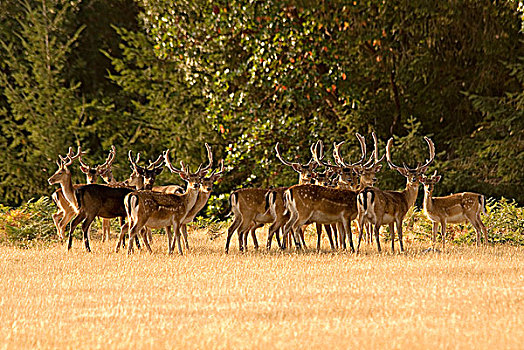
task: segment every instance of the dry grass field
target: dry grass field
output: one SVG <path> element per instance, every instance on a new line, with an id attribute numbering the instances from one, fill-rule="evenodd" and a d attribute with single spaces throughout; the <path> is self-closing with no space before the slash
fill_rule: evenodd
<path id="1" fill-rule="evenodd" d="M 384 245 L 386 252 L 381 254 L 367 245 L 359 256 L 344 252 L 300 253 L 255 251 L 239 254 L 236 236 L 229 255 L 223 254 L 224 236 L 212 241 L 205 232 L 195 232 L 189 237 L 192 248 L 185 256 L 166 256 L 165 237 L 155 235 L 154 254 L 138 251 L 132 256 L 113 252 L 114 241 L 104 244 L 96 236 L 92 238 L 93 254 L 84 253 L 83 243 L 75 239 L 72 252 L 60 244 L 29 249 L 0 246 L 0 348 L 126 348 L 276 348 L 467 349 L 522 349 L 524 341 L 524 248 L 506 246 L 484 247 L 451 247 L 445 252 L 424 252 L 427 245 L 409 242 L 406 254 L 390 254 L 389 244 Z M 309 246 L 314 247 L 314 237 L 310 237 Z M 264 234 L 259 234 L 259 242 L 265 241 Z"/>

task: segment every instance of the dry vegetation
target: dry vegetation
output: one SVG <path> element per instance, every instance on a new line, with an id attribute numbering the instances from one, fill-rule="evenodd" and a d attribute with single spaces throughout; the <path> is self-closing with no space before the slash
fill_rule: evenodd
<path id="1" fill-rule="evenodd" d="M 370 247 L 364 247 L 363 254 L 357 256 L 347 253 L 302 253 L 256 252 L 238 253 L 236 240 L 230 255 L 223 254 L 224 236 L 211 241 L 208 234 L 203 231 L 193 233 L 189 240 L 193 247 L 184 257 L 166 255 L 165 236 L 155 236 L 153 256 L 143 251 L 130 256 L 112 253 L 114 242 L 102 244 L 96 236 L 92 238 L 93 254 L 86 253 L 82 243 L 75 239 L 73 251 L 67 252 L 65 246 L 55 245 L 28 249 L 0 246 L 0 348 L 344 348 L 506 348 L 521 348 L 524 340 L 524 248 L 504 246 L 476 248 L 467 246 L 451 247 L 444 253 L 423 253 L 427 245 L 409 241 L 406 254 L 377 253 Z M 309 246 L 313 246 L 314 237 L 310 237 Z M 258 240 L 265 243 L 261 233 Z"/>

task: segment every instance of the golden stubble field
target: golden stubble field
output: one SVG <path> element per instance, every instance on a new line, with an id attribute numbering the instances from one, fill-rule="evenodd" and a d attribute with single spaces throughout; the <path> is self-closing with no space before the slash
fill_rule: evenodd
<path id="1" fill-rule="evenodd" d="M 344 252 L 301 253 L 252 251 L 240 255 L 235 236 L 229 256 L 223 253 L 224 237 L 211 241 L 205 232 L 195 232 L 190 236 L 191 250 L 184 256 L 167 256 L 165 238 L 155 235 L 154 254 L 138 251 L 132 256 L 113 252 L 114 241 L 103 244 L 97 236 L 91 238 L 93 254 L 84 253 L 83 243 L 75 239 L 72 251 L 68 252 L 63 244 L 29 249 L 0 247 L 0 348 L 120 348 L 124 349 L 179 348 L 293 348 L 500 349 L 521 349 L 524 345 L 524 249 L 510 246 L 482 247 L 450 247 L 446 253 L 423 253 L 428 246 L 411 242 L 405 254 L 391 254 L 387 243 L 382 255 L 367 245 L 359 256 Z M 265 242 L 264 234 L 259 234 L 259 242 Z M 313 236 L 308 246 L 313 247 Z"/>

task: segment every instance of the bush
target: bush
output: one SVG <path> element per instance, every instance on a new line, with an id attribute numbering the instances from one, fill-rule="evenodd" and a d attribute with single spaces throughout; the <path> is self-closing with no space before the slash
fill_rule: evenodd
<path id="1" fill-rule="evenodd" d="M 17 208 L 13 208 L 0 205 L 0 241 L 12 243 L 19 246 L 28 246 L 33 242 L 57 240 L 56 231 L 52 218 L 52 214 L 56 211 L 56 207 L 53 202 L 49 197 L 44 196 L 35 201 L 31 200 Z"/>

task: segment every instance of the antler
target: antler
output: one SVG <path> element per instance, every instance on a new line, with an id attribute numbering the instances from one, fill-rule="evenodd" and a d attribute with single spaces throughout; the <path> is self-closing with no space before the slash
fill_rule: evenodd
<path id="1" fill-rule="evenodd" d="M 98 166 L 97 169 L 101 172 L 106 170 L 111 167 L 114 161 L 116 150 L 114 145 L 112 145 L 108 156 L 104 164 Z"/>
<path id="2" fill-rule="evenodd" d="M 224 170 L 224 161 L 223 159 L 219 162 L 219 166 L 220 170 L 213 169 L 213 170 L 209 176 L 209 178 L 211 178 L 214 180 L 218 179 L 222 174 Z"/>
<path id="3" fill-rule="evenodd" d="M 323 162 L 323 157 L 324 159 L 325 155 L 323 151 L 323 143 L 320 139 L 315 145 L 314 143 L 314 147 L 312 146 L 313 151 L 312 149 L 313 158 L 317 164 L 325 167 L 329 169 L 335 169 L 340 167 L 338 166 L 330 164 L 332 163 L 327 162 Z"/>
<path id="4" fill-rule="evenodd" d="M 149 165 L 146 167 L 150 170 L 154 169 L 155 168 L 162 167 L 164 162 L 164 157 L 162 153 L 154 162 L 149 161 Z"/>
<path id="5" fill-rule="evenodd" d="M 333 154 L 335 161 L 339 166 L 346 167 L 353 167 L 362 164 L 366 157 L 366 149 L 365 138 L 361 135 L 358 133 L 356 133 L 356 136 L 360 144 L 362 153 L 360 160 L 354 163 L 346 164 L 343 158 L 340 154 L 340 147 L 346 142 L 344 141 L 343 141 L 338 144 L 334 141 L 334 147 Z"/>
<path id="6" fill-rule="evenodd" d="M 375 132 L 372 132 L 372 136 L 374 141 L 374 150 L 371 155 L 368 161 L 363 166 L 363 167 L 370 168 L 376 165 L 381 162 L 382 162 L 385 157 L 385 155 L 383 155 L 379 160 L 378 155 L 379 150 L 378 145 L 378 140 L 376 135 Z"/>
<path id="7" fill-rule="evenodd" d="M 207 154 L 209 162 L 208 163 L 203 169 L 201 163 L 195 174 L 197 174 L 200 176 L 204 177 L 212 166 L 213 161 L 213 157 L 210 146 L 206 143 L 205 142 L 205 146 L 207 150 Z"/>
<path id="8" fill-rule="evenodd" d="M 187 173 L 187 169 L 183 161 L 179 162 L 181 163 L 181 169 L 179 169 L 173 166 L 170 161 L 169 157 L 169 153 L 170 151 L 168 148 L 167 150 L 163 152 L 163 158 L 168 169 L 172 172 L 180 174 L 183 173 Z"/>
<path id="9" fill-rule="evenodd" d="M 418 165 L 415 169 L 411 169 L 405 164 L 403 164 L 403 167 L 396 166 L 391 160 L 391 147 L 393 142 L 393 138 L 389 138 L 386 149 L 386 156 L 388 164 L 391 168 L 396 170 L 400 169 L 404 169 L 406 171 L 422 173 L 426 171 L 428 166 L 433 162 L 435 155 L 435 150 L 434 143 L 428 137 L 424 137 L 424 138 L 428 145 L 430 157 L 426 161 L 425 165 Z"/>
<path id="10" fill-rule="evenodd" d="M 65 158 L 60 155 L 59 155 L 62 165 L 66 167 L 72 164 L 73 161 L 78 158 L 85 154 L 85 153 L 81 151 L 81 146 L 78 146 L 77 154 L 76 155 L 72 154 L 74 153 L 72 147 L 69 147 L 68 153 Z"/>
<path id="11" fill-rule="evenodd" d="M 142 168 L 136 164 L 140 161 L 140 153 L 137 153 L 136 160 L 133 160 L 132 153 L 132 152 L 130 149 L 128 153 L 128 158 L 131 164 L 133 170 L 135 170 L 138 168 Z"/>
<path id="12" fill-rule="evenodd" d="M 278 141 L 275 147 L 276 155 L 279 160 L 284 164 L 291 167 L 299 165 L 298 163 L 292 163 L 288 161 L 285 160 L 281 155 L 278 148 L 279 144 Z"/>

